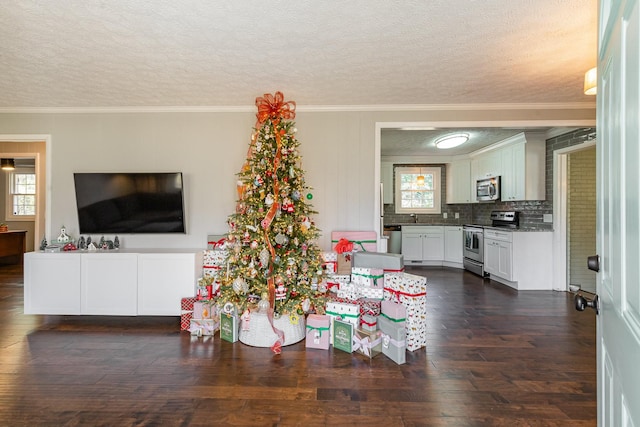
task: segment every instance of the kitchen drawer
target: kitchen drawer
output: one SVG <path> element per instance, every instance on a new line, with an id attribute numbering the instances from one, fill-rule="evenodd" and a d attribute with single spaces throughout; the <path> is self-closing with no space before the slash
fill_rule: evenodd
<path id="1" fill-rule="evenodd" d="M 484 228 L 484 236 L 485 240 L 488 239 L 501 241 L 506 242 L 512 242 L 512 237 L 513 235 L 511 231 L 505 230 L 499 230 L 491 228 Z"/>

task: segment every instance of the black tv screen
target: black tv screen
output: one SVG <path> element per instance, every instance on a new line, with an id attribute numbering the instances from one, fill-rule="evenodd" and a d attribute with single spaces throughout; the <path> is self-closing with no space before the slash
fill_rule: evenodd
<path id="1" fill-rule="evenodd" d="M 80 234 L 101 233 L 117 234 L 122 233 L 185 233 L 182 172 L 172 173 L 74 173 L 74 179 Z"/>

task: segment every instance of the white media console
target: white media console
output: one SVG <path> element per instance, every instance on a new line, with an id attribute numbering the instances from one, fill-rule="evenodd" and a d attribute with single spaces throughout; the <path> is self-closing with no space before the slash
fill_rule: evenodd
<path id="1" fill-rule="evenodd" d="M 195 296 L 196 281 L 202 276 L 203 249 L 121 249 L 119 250 L 90 252 L 84 251 L 73 251 L 56 253 L 32 252 L 24 254 L 24 314 L 77 315 L 111 315 L 134 316 L 141 315 L 180 316 L 180 298 Z"/>

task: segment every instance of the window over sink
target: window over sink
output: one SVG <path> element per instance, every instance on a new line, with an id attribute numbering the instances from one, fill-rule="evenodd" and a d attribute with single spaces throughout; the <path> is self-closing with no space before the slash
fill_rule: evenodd
<path id="1" fill-rule="evenodd" d="M 395 213 L 437 214 L 441 214 L 441 182 L 440 184 L 441 171 L 441 167 L 421 167 L 414 166 L 410 167 L 395 167 L 396 180 L 395 185 Z"/>

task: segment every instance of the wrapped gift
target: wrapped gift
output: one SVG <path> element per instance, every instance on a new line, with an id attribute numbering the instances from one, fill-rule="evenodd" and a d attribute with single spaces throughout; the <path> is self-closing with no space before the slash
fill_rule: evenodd
<path id="1" fill-rule="evenodd" d="M 209 300 L 202 300 L 200 301 L 196 301 L 193 306 L 193 319 L 214 319 L 218 317 L 217 307 L 213 301 Z"/>
<path id="2" fill-rule="evenodd" d="M 338 297 L 344 299 L 352 301 L 357 301 L 360 297 L 360 286 L 353 283 L 342 283 L 336 293 Z"/>
<path id="3" fill-rule="evenodd" d="M 425 277 L 404 273 L 398 274 L 394 273 L 385 275 L 384 299 L 390 301 L 402 304 L 406 309 L 407 349 L 413 351 L 426 345 L 426 279 Z"/>
<path id="4" fill-rule="evenodd" d="M 394 322 L 381 316 L 378 320 L 378 327 L 381 333 L 382 343 L 382 353 L 398 364 L 404 364 L 406 361 L 406 330 L 403 322 L 402 324 Z"/>
<path id="5" fill-rule="evenodd" d="M 190 324 L 189 330 L 192 335 L 200 337 L 201 336 L 213 336 L 218 329 L 220 325 L 217 319 L 191 319 Z"/>
<path id="6" fill-rule="evenodd" d="M 327 315 L 335 318 L 339 318 L 344 321 L 348 322 L 354 325 L 354 326 L 358 326 L 359 318 L 359 307 L 356 303 L 352 302 L 344 302 L 330 301 L 326 303 L 326 307 L 325 311 Z"/>
<path id="7" fill-rule="evenodd" d="M 333 328 L 335 319 L 341 320 L 350 323 L 355 327 L 357 327 L 359 323 L 359 306 L 354 302 L 343 299 L 337 300 L 337 298 L 332 298 L 332 301 L 327 301 L 325 309 L 325 313 L 332 318 L 330 327 L 331 329 L 331 337 L 334 338 Z"/>
<path id="8" fill-rule="evenodd" d="M 404 262 L 403 255 L 399 254 L 372 252 L 364 252 L 360 251 L 353 254 L 353 267 L 365 267 L 383 269 L 385 273 L 388 272 L 404 272 Z"/>
<path id="9" fill-rule="evenodd" d="M 188 331 L 190 327 L 190 322 L 193 316 L 194 305 L 197 300 L 196 297 L 181 298 L 181 314 L 180 329 L 183 331 Z"/>
<path id="10" fill-rule="evenodd" d="M 207 250 L 227 250 L 227 235 L 207 235 Z"/>
<path id="11" fill-rule="evenodd" d="M 380 289 L 384 289 L 384 272 L 382 269 L 363 267 L 352 267 L 351 276 L 351 282 L 362 286 Z"/>
<path id="12" fill-rule="evenodd" d="M 204 250 L 203 257 L 203 267 L 208 267 L 219 266 L 224 265 L 227 255 L 227 251 L 222 249 L 212 250 Z"/>
<path id="13" fill-rule="evenodd" d="M 331 317 L 326 315 L 311 314 L 307 317 L 306 332 L 306 348 L 314 348 L 328 350 L 330 343 L 330 331 Z"/>
<path id="14" fill-rule="evenodd" d="M 407 312 L 405 307 L 401 304 L 390 301 L 382 301 L 381 306 L 381 316 L 385 317 L 391 321 L 397 323 L 401 323 L 403 327 L 406 320 Z"/>
<path id="15" fill-rule="evenodd" d="M 323 252 L 321 255 L 323 260 L 322 267 L 326 274 L 335 274 L 337 271 L 337 262 L 338 256 L 337 252 L 333 251 Z"/>
<path id="16" fill-rule="evenodd" d="M 360 307 L 360 312 L 361 316 L 367 314 L 374 316 L 379 316 L 381 313 L 381 300 L 379 299 L 364 298 L 360 298 L 357 302 Z"/>
<path id="17" fill-rule="evenodd" d="M 350 275 L 352 267 L 352 252 L 345 252 L 337 255 L 337 263 L 336 274 L 341 275 Z"/>
<path id="18" fill-rule="evenodd" d="M 374 357 L 381 353 L 382 347 L 382 338 L 379 331 L 368 331 L 366 330 L 358 329 L 354 331 L 352 350 L 370 358 Z"/>
<path id="19" fill-rule="evenodd" d="M 346 239 L 353 244 L 353 251 L 375 252 L 377 249 L 377 233 L 374 231 L 333 231 L 331 234 L 332 245 L 336 245 L 342 238 Z"/>
<path id="20" fill-rule="evenodd" d="M 368 287 L 360 287 L 358 292 L 360 297 L 363 298 L 381 300 L 383 299 L 383 289 L 372 288 Z"/>
<path id="21" fill-rule="evenodd" d="M 333 344 L 336 349 L 351 353 L 353 352 L 353 347 L 354 325 L 348 322 L 345 322 L 334 318 L 333 325 L 332 338 Z"/>
<path id="22" fill-rule="evenodd" d="M 378 317 L 367 314 L 361 316 L 360 324 L 360 328 L 367 331 L 373 331 L 377 330 L 377 318 Z"/>
<path id="23" fill-rule="evenodd" d="M 333 274 L 326 276 L 327 289 L 331 291 L 335 292 L 340 289 L 342 284 L 350 283 L 350 274 L 344 275 Z"/>

